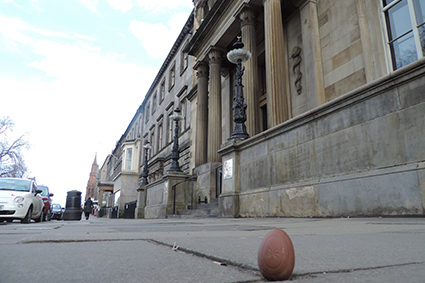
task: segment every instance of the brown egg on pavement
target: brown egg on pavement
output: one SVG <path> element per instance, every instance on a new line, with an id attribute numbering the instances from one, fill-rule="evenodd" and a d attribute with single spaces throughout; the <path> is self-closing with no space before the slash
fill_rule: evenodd
<path id="1" fill-rule="evenodd" d="M 289 279 L 292 273 L 295 263 L 295 256 L 293 244 L 289 236 L 281 229 L 274 229 L 266 235 L 261 244 L 258 253 L 258 265 L 261 273 L 267 280 L 276 281 Z"/>

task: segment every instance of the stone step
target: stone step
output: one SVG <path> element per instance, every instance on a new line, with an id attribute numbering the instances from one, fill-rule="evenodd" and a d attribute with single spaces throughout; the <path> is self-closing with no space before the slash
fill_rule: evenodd
<path id="1" fill-rule="evenodd" d="M 218 218 L 218 215 L 168 215 L 167 218 L 170 219 L 191 219 L 208 218 Z"/>
<path id="2" fill-rule="evenodd" d="M 214 217 L 218 217 L 219 211 L 218 201 L 213 199 L 212 203 L 206 204 L 198 204 L 194 206 L 194 209 L 180 210 L 176 211 L 176 215 L 168 216 L 166 217 L 169 218 L 197 218 Z"/>
<path id="3" fill-rule="evenodd" d="M 211 209 L 218 208 L 218 204 L 216 203 L 210 203 L 208 204 L 198 204 L 193 206 L 193 207 L 192 209 L 189 205 L 188 207 L 188 210 L 206 209 Z"/>

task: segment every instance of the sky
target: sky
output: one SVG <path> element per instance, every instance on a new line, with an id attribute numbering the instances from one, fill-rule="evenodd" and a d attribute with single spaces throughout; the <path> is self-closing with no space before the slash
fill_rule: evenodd
<path id="1" fill-rule="evenodd" d="M 22 152 L 30 175 L 36 178 L 37 184 L 48 186 L 53 194 L 53 202 L 65 206 L 67 192 L 73 190 L 81 191 L 83 201 L 95 155 L 100 168 L 132 119 L 193 8 L 193 0 L 0 0 L 0 117 L 9 116 L 15 124 L 13 131 L 14 138 L 26 133 L 31 148 Z"/>

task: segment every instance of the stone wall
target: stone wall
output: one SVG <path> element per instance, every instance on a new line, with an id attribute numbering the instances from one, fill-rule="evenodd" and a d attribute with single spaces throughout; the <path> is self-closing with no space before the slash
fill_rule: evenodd
<path id="1" fill-rule="evenodd" d="M 137 189 L 139 185 L 138 184 L 138 177 L 137 172 L 123 171 L 120 176 L 121 191 L 120 195 L 119 212 L 119 217 L 123 217 L 125 204 L 137 200 Z"/>
<path id="2" fill-rule="evenodd" d="M 166 211 L 166 204 L 168 200 L 168 182 L 166 183 L 161 181 L 154 184 L 150 185 L 147 191 L 146 203 L 145 212 L 145 218 L 165 218 L 167 214 Z"/>
<path id="3" fill-rule="evenodd" d="M 176 185 L 175 210 L 185 209 L 191 204 L 190 191 L 190 186 L 191 182 L 184 182 L 184 180 L 190 176 L 183 173 L 175 172 L 168 172 L 162 179 L 147 186 L 146 205 L 144 212 L 144 218 L 166 218 L 167 215 L 172 215 L 174 211 L 173 210 L 174 195 L 173 186 Z"/>
<path id="4" fill-rule="evenodd" d="M 220 209 L 232 210 L 225 198 L 231 198 L 238 215 L 244 217 L 257 216 L 320 216 L 419 215 L 424 215 L 425 181 L 424 177 L 425 145 L 425 94 L 425 60 L 423 59 L 361 87 L 250 139 L 239 143 L 225 145 L 220 151 L 224 162 L 231 157 L 235 159 L 233 180 L 223 180 L 223 193 Z"/>

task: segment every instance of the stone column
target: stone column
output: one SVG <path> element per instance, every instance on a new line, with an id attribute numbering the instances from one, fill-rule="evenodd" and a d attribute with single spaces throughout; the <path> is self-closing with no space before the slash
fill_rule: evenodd
<path id="1" fill-rule="evenodd" d="M 221 62 L 222 52 L 216 49 L 212 49 L 209 53 L 210 81 L 209 85 L 210 87 L 209 99 L 208 124 L 208 144 L 207 148 L 208 154 L 208 162 L 221 162 L 221 157 L 218 153 L 222 141 L 221 112 Z"/>
<path id="2" fill-rule="evenodd" d="M 320 105 L 326 102 L 325 100 L 324 87 L 324 83 L 321 48 L 318 17 L 317 12 L 317 1 L 307 1 L 304 6 L 300 7 L 300 12 L 301 22 L 306 24 L 301 25 L 302 30 L 303 54 L 304 65 L 307 61 L 309 66 L 305 68 L 305 80 L 307 83 L 305 86 L 305 92 L 310 96 L 311 94 L 311 99 L 315 101 L 314 106 Z"/>
<path id="3" fill-rule="evenodd" d="M 201 165 L 207 162 L 207 140 L 208 118 L 208 68 L 207 63 L 203 62 L 199 62 L 197 68 L 196 67 L 197 73 L 198 85 L 197 106 L 196 129 L 195 161 L 195 166 Z"/>
<path id="4" fill-rule="evenodd" d="M 268 129 L 283 122 L 288 119 L 288 105 L 284 102 L 288 101 L 284 89 L 284 79 L 287 66 L 285 64 L 283 47 L 285 43 L 283 38 L 283 27 L 280 0 L 263 0 L 264 10 L 265 42 L 266 75 L 267 103 Z"/>
<path id="5" fill-rule="evenodd" d="M 245 101 L 247 105 L 246 115 L 247 117 L 246 125 L 247 133 L 251 136 L 256 135 L 260 130 L 259 108 L 258 81 L 258 74 L 256 42 L 256 19 L 255 12 L 249 8 L 244 8 L 240 14 L 242 42 L 245 44 L 244 48 L 252 53 L 251 59 L 244 63 L 245 69 L 244 75 L 242 81 L 244 88 Z"/>

